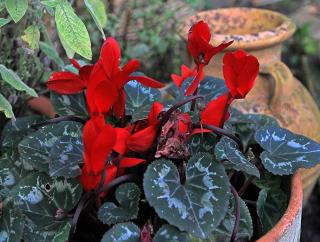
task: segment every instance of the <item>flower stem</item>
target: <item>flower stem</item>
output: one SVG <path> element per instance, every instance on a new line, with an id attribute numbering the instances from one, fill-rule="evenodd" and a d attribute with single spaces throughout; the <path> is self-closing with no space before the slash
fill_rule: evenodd
<path id="1" fill-rule="evenodd" d="M 250 176 L 239 190 L 238 193 L 240 197 L 243 195 L 249 186 L 250 184 L 251 186 L 252 181 L 256 179 L 256 177 L 254 176 Z"/>
<path id="2" fill-rule="evenodd" d="M 228 112 L 229 106 L 230 108 L 230 104 L 232 101 L 232 97 L 230 92 L 229 91 L 228 96 L 227 103 L 224 109 L 222 119 L 220 120 L 219 127 L 222 128 L 223 128 L 224 122 L 226 121 L 226 117 Z"/>
<path id="3" fill-rule="evenodd" d="M 235 221 L 233 231 L 230 240 L 230 242 L 234 242 L 236 238 L 236 236 L 238 232 L 240 221 L 240 201 L 239 196 L 235 188 L 231 185 L 231 191 L 234 197 L 235 201 Z"/>
<path id="4" fill-rule="evenodd" d="M 56 118 L 50 119 L 40 123 L 38 123 L 31 125 L 31 128 L 37 128 L 51 124 L 60 123 L 58 122 L 67 121 L 75 121 L 83 124 L 87 123 L 85 122 L 87 121 L 79 117 L 75 116 L 61 116 Z"/>

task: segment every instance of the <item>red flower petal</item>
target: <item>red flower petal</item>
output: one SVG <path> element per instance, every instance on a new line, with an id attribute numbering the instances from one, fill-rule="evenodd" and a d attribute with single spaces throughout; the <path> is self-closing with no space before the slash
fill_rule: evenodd
<path id="1" fill-rule="evenodd" d="M 159 122 L 158 117 L 158 116 L 162 110 L 163 109 L 163 105 L 162 104 L 158 102 L 154 102 L 152 105 L 151 109 L 148 116 L 148 124 L 151 125 L 157 124 Z"/>
<path id="2" fill-rule="evenodd" d="M 84 82 L 86 86 L 88 82 L 92 71 L 94 67 L 94 65 L 86 65 L 82 67 L 81 67 L 79 71 L 79 75 L 80 79 L 84 81 Z"/>
<path id="3" fill-rule="evenodd" d="M 211 48 L 205 56 L 205 60 L 204 60 L 206 64 L 208 64 L 213 56 L 214 56 L 225 49 L 233 43 L 234 42 L 233 40 L 231 41 L 222 43 L 216 47 Z"/>
<path id="4" fill-rule="evenodd" d="M 79 63 L 74 59 L 73 58 L 69 58 L 69 60 L 74 67 L 78 69 L 82 68 L 81 67 Z"/>
<path id="5" fill-rule="evenodd" d="M 83 187 L 85 191 L 89 191 L 97 188 L 102 178 L 102 174 L 94 175 L 89 173 L 85 165 L 82 169 L 82 173 L 80 177 L 80 182 Z M 117 173 L 117 169 L 116 166 L 112 165 L 111 165 L 107 167 L 106 172 L 106 176 L 104 184 L 105 185 L 109 183 L 115 178 Z"/>
<path id="6" fill-rule="evenodd" d="M 129 80 L 130 82 L 129 76 L 140 67 L 140 63 L 138 60 L 134 59 L 132 59 L 123 67 L 121 71 L 118 72 L 115 78 L 115 79 L 117 83 L 118 88 L 122 88 Z"/>
<path id="7" fill-rule="evenodd" d="M 244 98 L 247 94 L 253 87 L 254 83 L 259 71 L 259 63 L 257 59 L 253 56 L 249 55 L 243 50 L 239 50 L 232 53 L 225 53 L 223 60 L 223 73 L 226 84 L 233 98 L 238 99 Z"/>
<path id="8" fill-rule="evenodd" d="M 125 91 L 122 88 L 119 92 L 118 90 L 118 97 L 113 106 L 113 113 L 116 117 L 120 119 L 121 118 L 125 115 L 125 111 L 126 95 Z"/>
<path id="9" fill-rule="evenodd" d="M 166 85 L 149 77 L 145 76 L 131 76 L 130 75 L 129 80 L 136 80 L 136 81 L 141 83 L 142 85 L 153 88 L 162 88 Z"/>
<path id="10" fill-rule="evenodd" d="M 194 130 L 193 128 L 191 135 L 193 135 L 201 133 L 210 133 L 213 131 L 211 130 L 210 130 L 202 128 L 195 128 Z"/>
<path id="11" fill-rule="evenodd" d="M 104 70 L 107 77 L 112 79 L 119 70 L 121 51 L 118 42 L 112 37 L 108 37 L 105 41 L 102 47 L 100 56 L 100 60 L 102 64 Z"/>
<path id="12" fill-rule="evenodd" d="M 222 127 L 224 122 L 224 121 L 228 120 L 229 116 L 229 112 L 226 110 L 228 107 L 230 103 L 230 99 L 229 92 L 225 94 L 220 96 L 216 99 L 211 101 L 207 106 L 201 113 L 201 121 L 203 124 L 214 125 L 212 126 Z"/>
<path id="13" fill-rule="evenodd" d="M 172 74 L 171 77 L 176 86 L 180 88 L 186 78 L 187 79 L 189 77 L 197 75 L 196 74 L 196 67 L 194 70 L 190 70 L 187 66 L 183 65 L 181 65 L 181 76 L 180 76 L 176 74 Z"/>
<path id="14" fill-rule="evenodd" d="M 156 125 L 152 125 L 134 134 L 130 137 L 129 138 L 127 142 L 127 145 L 130 150 L 141 153 L 147 151 L 152 145 L 154 141 L 156 134 L 157 130 Z"/>
<path id="15" fill-rule="evenodd" d="M 62 94 L 72 94 L 83 91 L 85 87 L 85 85 L 84 81 L 79 78 L 79 76 L 71 72 L 54 72 L 50 77 L 47 83 L 48 89 L 56 92 Z"/>
<path id="16" fill-rule="evenodd" d="M 187 90 L 185 94 L 185 96 L 188 96 L 194 94 L 197 89 L 199 85 L 201 80 L 203 80 L 204 77 L 203 68 L 205 66 L 201 65 L 200 64 L 198 72 L 191 84 Z"/>
<path id="17" fill-rule="evenodd" d="M 130 134 L 130 133 L 127 129 L 123 128 L 115 128 L 116 134 L 116 142 L 113 148 L 113 150 L 120 154 L 120 155 L 124 155 L 126 153 L 127 149 L 127 139 L 129 138 Z"/>
<path id="18" fill-rule="evenodd" d="M 126 168 L 135 166 L 140 164 L 146 161 L 143 159 L 137 158 L 123 157 L 125 158 L 121 159 L 120 164 L 120 168 Z"/>

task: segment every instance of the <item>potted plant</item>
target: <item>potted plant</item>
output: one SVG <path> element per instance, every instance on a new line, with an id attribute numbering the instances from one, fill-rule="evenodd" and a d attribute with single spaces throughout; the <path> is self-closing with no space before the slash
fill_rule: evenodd
<path id="1" fill-rule="evenodd" d="M 288 238 L 292 241 L 299 241 L 302 189 L 298 168 L 309 168 L 319 163 L 320 145 L 305 137 L 281 128 L 273 118 L 263 115 L 244 115 L 229 107 L 233 100 L 244 98 L 252 88 L 260 67 L 256 58 L 241 50 L 226 53 L 223 62 L 224 80 L 204 75 L 203 70 L 213 56 L 233 43 L 223 43 L 216 47 L 209 44 L 210 32 L 206 22 L 200 21 L 189 30 L 188 49 L 196 62 L 194 70 L 182 65 L 182 75 L 171 75 L 175 85 L 163 91 L 167 95 L 160 95 L 163 84 L 138 72 L 139 62 L 133 59 L 120 68 L 120 49 L 116 40 L 110 37 L 105 40 L 98 61 L 92 65 L 80 65 L 76 60 L 71 59 L 75 72 L 66 71 L 53 73 L 48 81 L 48 87 L 51 91 L 51 101 L 58 116 L 49 120 L 40 116 L 32 116 L 21 118 L 7 124 L 1 136 L 2 154 L 0 161 L 1 208 L 0 233 L 1 241 L 112 241 L 247 241 L 260 238 L 265 241 L 275 241 Z"/>

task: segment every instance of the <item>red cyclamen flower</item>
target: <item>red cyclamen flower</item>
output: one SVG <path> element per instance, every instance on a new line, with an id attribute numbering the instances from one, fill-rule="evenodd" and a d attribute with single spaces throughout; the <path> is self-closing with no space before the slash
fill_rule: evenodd
<path id="1" fill-rule="evenodd" d="M 208 104 L 205 109 L 201 112 L 201 123 L 211 125 L 218 127 L 223 127 L 224 122 L 228 120 L 230 115 L 228 111 L 228 108 L 231 102 L 232 102 L 232 98 L 230 98 L 230 95 L 231 94 L 227 93 L 222 95 L 208 103 Z"/>
<path id="2" fill-rule="evenodd" d="M 90 114 L 100 113 L 105 114 L 109 112 L 112 107 L 114 115 L 120 118 L 123 117 L 125 105 L 126 95 L 124 89 L 125 84 L 131 80 L 135 80 L 146 86 L 154 88 L 161 88 L 165 85 L 151 78 L 144 76 L 132 76 L 132 73 L 138 69 L 140 65 L 139 61 L 135 59 L 130 60 L 121 70 L 119 66 L 121 54 L 119 45 L 114 38 L 110 37 L 104 43 L 102 47 L 100 57 L 92 72 L 88 85 L 87 94 L 87 101 L 89 108 Z"/>
<path id="3" fill-rule="evenodd" d="M 58 72 L 54 72 L 50 77 L 47 83 L 48 89 L 52 91 L 54 91 L 61 94 L 72 94 L 77 93 L 82 91 L 86 88 L 91 72 L 93 68 L 93 65 L 86 65 L 82 67 L 80 67 L 79 63 L 75 60 L 70 58 L 70 62 L 74 65 L 73 66 L 78 69 L 79 73 L 78 75 L 72 72 L 66 71 Z"/>
<path id="4" fill-rule="evenodd" d="M 227 88 L 228 88 L 231 94 L 232 98 L 237 99 L 241 99 L 245 97 L 249 91 L 253 88 L 254 82 L 258 74 L 259 70 L 259 63 L 256 57 L 249 55 L 243 50 L 238 50 L 234 52 L 229 52 L 224 55 L 223 60 L 223 73 Z"/>

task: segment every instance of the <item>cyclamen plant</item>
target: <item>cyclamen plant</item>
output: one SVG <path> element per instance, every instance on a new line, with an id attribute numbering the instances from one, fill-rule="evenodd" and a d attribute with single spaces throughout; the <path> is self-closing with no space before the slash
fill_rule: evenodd
<path id="1" fill-rule="evenodd" d="M 2 213 L 0 223 L 0 241 L 101 241 L 105 242 L 114 241 L 244 241 L 259 237 L 272 228 L 281 217 L 288 205 L 291 175 L 301 167 L 308 168 L 320 163 L 320 144 L 284 129 L 271 117 L 255 114 L 242 114 L 229 107 L 234 100 L 245 98 L 254 85 L 254 81 L 259 71 L 259 64 L 256 58 L 242 50 L 225 53 L 223 60 L 223 72 L 224 80 L 204 75 L 203 70 L 213 57 L 233 42 L 223 43 L 216 47 L 210 44 L 211 35 L 207 24 L 201 20 L 189 30 L 188 49 L 195 62 L 194 70 L 182 65 L 181 75 L 171 74 L 174 84 L 159 91 L 165 85 L 136 71 L 140 61 L 132 60 L 120 68 L 120 47 L 113 37 L 107 38 L 102 47 L 100 57 L 94 65 L 81 65 L 74 59 L 70 60 L 75 72 L 54 72 L 48 81 L 48 86 L 57 117 L 49 120 L 39 116 L 24 117 L 8 123 L 1 136 L 2 148 L 0 179 Z"/>

